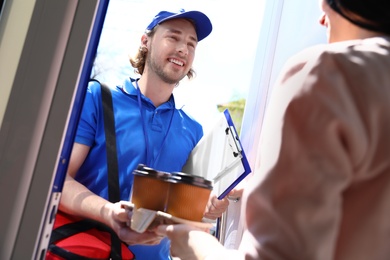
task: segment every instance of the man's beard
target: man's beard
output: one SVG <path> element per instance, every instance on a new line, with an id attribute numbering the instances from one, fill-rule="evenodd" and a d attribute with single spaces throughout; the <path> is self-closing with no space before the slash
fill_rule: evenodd
<path id="1" fill-rule="evenodd" d="M 150 70 L 157 74 L 165 83 L 172 84 L 176 84 L 186 76 L 186 74 L 181 76 L 179 79 L 175 78 L 173 78 L 163 71 L 163 69 L 159 64 L 155 62 L 155 60 L 151 58 L 152 56 L 152 49 L 150 46 L 148 54 L 147 61 L 146 61 Z"/>

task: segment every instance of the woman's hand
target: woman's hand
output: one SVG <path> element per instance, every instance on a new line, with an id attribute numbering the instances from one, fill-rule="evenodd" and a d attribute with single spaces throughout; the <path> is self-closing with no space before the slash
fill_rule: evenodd
<path id="1" fill-rule="evenodd" d="M 205 259 L 205 257 L 219 250 L 224 250 L 223 246 L 220 244 L 216 238 L 208 233 L 207 230 L 203 230 L 189 225 L 183 224 L 179 224 L 175 225 L 161 225 L 156 228 L 156 233 L 163 236 L 167 236 L 171 241 L 171 253 L 173 257 L 178 257 L 182 260 L 191 259 Z"/>

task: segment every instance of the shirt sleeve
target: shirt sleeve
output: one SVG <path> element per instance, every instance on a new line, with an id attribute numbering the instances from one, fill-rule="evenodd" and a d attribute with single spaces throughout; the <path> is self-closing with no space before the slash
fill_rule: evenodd
<path id="1" fill-rule="evenodd" d="M 101 105 L 100 98 L 101 92 L 99 83 L 95 82 L 96 81 L 91 81 L 88 86 L 85 97 L 81 114 L 79 122 L 75 139 L 75 142 L 83 144 L 88 146 L 92 146 L 94 144 L 97 127 L 97 122 L 99 117 L 100 111 L 100 103 Z"/>
<path id="2" fill-rule="evenodd" d="M 367 142 L 364 133 L 364 126 L 348 85 L 348 77 L 353 76 L 353 71 L 349 72 L 348 63 L 343 64 L 335 54 L 323 52 L 313 58 L 313 53 L 302 54 L 288 64 L 275 87 L 263 126 L 258 164 L 252 187 L 248 189 L 248 195 L 246 201 L 246 220 L 247 226 L 240 249 L 246 252 L 246 259 L 333 259 L 339 227 L 342 220 L 343 192 L 352 181 L 354 167 L 362 159 Z"/>

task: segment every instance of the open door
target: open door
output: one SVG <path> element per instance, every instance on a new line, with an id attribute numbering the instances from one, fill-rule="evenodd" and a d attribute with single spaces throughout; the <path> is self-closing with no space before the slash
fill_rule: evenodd
<path id="1" fill-rule="evenodd" d="M 57 208 L 73 141 L 75 129 L 94 59 L 108 3 L 108 0 L 64 0 L 58 1 L 46 0 L 26 1 L 6 0 L 0 18 L 0 62 L 2 85 L 0 89 L 2 101 L 0 108 L 0 163 L 1 167 L 0 182 L 0 203 L 4 209 L 0 211 L 0 259 L 43 259 Z"/>

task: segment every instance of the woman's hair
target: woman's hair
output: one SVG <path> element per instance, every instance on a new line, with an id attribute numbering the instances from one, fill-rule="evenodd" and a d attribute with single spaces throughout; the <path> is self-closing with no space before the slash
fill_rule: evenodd
<path id="1" fill-rule="evenodd" d="M 385 34 L 390 35 L 390 0 L 326 0 L 330 7 L 346 19 L 352 23 L 361 27 L 368 30 L 385 33 Z"/>
<path id="2" fill-rule="evenodd" d="M 130 58 L 130 62 L 135 72 L 141 75 L 143 74 L 147 57 L 148 48 L 144 47 L 141 46 L 138 51 L 134 58 Z M 152 38 L 155 32 L 158 25 L 151 30 L 145 32 L 145 33 L 148 37 Z M 195 71 L 191 68 L 187 74 L 188 79 L 192 79 L 195 75 Z"/>

